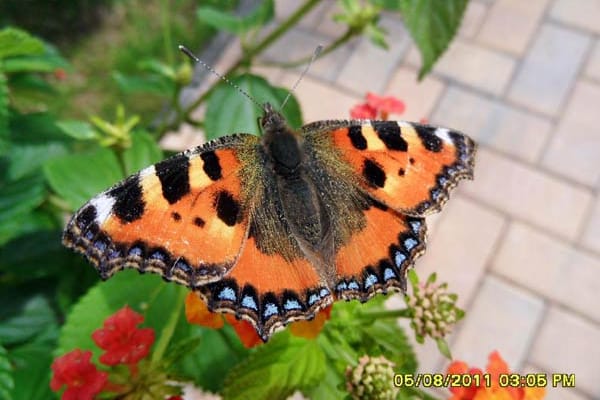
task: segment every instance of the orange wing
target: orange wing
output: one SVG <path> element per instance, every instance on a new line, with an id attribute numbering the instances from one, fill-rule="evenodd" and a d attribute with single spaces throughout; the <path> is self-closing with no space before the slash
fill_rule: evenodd
<path id="1" fill-rule="evenodd" d="M 248 214 L 242 194 L 240 175 L 243 165 L 238 155 L 239 149 L 254 145 L 259 139 L 254 135 L 235 135 L 208 143 L 204 146 L 178 154 L 136 173 L 88 202 L 72 218 L 65 229 L 63 240 L 65 245 L 85 255 L 96 266 L 104 280 L 120 269 L 127 267 L 160 274 L 165 278 L 192 287 L 220 279 L 235 263 L 248 232 Z"/>
<path id="2" fill-rule="evenodd" d="M 333 302 L 332 294 L 311 263 L 303 257 L 288 261 L 278 253 L 266 254 L 258 249 L 254 237 L 249 237 L 237 262 L 228 275 L 220 281 L 199 287 L 198 291 L 207 303 L 210 310 L 231 313 L 252 323 L 260 337 L 265 341 L 279 328 L 294 320 L 312 319 L 317 312 Z"/>
<path id="3" fill-rule="evenodd" d="M 330 136 L 334 146 L 340 151 L 342 159 L 348 163 L 360 179 L 361 186 L 374 198 L 402 213 L 414 216 L 423 216 L 439 211 L 448 198 L 450 190 L 463 178 L 472 179 L 476 147 L 473 141 L 461 133 L 444 128 L 399 121 L 348 121 L 344 123 L 333 123 L 330 131 L 322 131 L 322 135 Z"/>
<path id="4" fill-rule="evenodd" d="M 366 223 L 364 228 L 352 236 L 349 241 L 340 248 L 336 256 L 335 263 L 337 282 L 334 289 L 336 297 L 348 300 L 352 299 L 367 300 L 379 292 L 385 293 L 390 289 L 397 289 L 406 290 L 406 271 L 413 264 L 414 260 L 424 252 L 425 248 L 426 225 L 424 218 L 412 217 L 400 214 L 378 202 L 373 202 L 370 208 L 364 212 Z"/>

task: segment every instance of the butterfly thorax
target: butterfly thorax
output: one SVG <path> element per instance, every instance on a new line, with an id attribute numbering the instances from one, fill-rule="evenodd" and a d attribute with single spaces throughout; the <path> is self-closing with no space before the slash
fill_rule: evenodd
<path id="1" fill-rule="evenodd" d="M 265 104 L 265 114 L 260 122 L 263 130 L 263 150 L 266 156 L 267 162 L 271 166 L 270 170 L 274 172 L 272 176 L 283 213 L 283 217 L 304 255 L 311 258 L 316 254 L 320 256 L 323 252 L 323 247 L 328 247 L 327 239 L 329 228 L 329 218 L 319 198 L 317 187 L 307 173 L 303 149 L 303 138 L 296 132 L 288 127 L 282 115 L 275 111 L 269 104 Z"/>

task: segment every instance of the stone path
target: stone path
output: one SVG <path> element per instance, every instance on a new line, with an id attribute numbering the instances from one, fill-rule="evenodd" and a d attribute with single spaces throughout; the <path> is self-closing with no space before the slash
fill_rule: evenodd
<path id="1" fill-rule="evenodd" d="M 448 282 L 468 314 L 449 339 L 454 357 L 485 368 L 489 352 L 498 349 L 512 368 L 520 372 L 575 373 L 576 388 L 549 388 L 547 399 L 600 399 L 600 117 L 600 0 L 471 0 L 459 34 L 432 74 L 417 84 L 416 72 L 420 63 L 418 53 L 397 15 L 384 16 L 382 23 L 391 34 L 389 52 L 375 47 L 365 39 L 357 40 L 316 62 L 296 91 L 307 122 L 320 119 L 348 118 L 350 107 L 362 101 L 366 91 L 397 96 L 408 104 L 403 119 L 416 120 L 426 117 L 430 122 L 462 130 L 480 143 L 474 182 L 463 182 L 441 214 L 430 219 L 429 252 L 416 264 L 421 277 L 437 270 L 440 280 Z M 268 51 L 266 59 L 288 61 L 311 53 L 318 43 L 327 43 L 344 28 L 330 20 L 335 11 L 335 1 L 327 1 Z M 446 364 L 431 341 L 422 346 L 416 345 L 422 372 L 445 371 Z M 286 71 L 261 67 L 256 69 L 275 83 L 289 87 L 298 78 L 298 70 Z M 278 20 L 293 11 L 298 1 L 278 0 Z M 216 69 L 223 71 L 238 51 L 233 47 L 225 51 Z"/>

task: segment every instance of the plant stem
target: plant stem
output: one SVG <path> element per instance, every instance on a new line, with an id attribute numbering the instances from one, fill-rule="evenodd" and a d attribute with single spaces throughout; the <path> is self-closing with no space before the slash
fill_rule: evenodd
<path id="1" fill-rule="evenodd" d="M 169 314 L 169 318 L 161 333 L 159 340 L 156 343 L 152 356 L 151 362 L 155 364 L 161 360 L 167 348 L 175 330 L 185 302 L 186 290 L 179 290 L 176 303 L 180 305 Z"/>
<path id="2" fill-rule="evenodd" d="M 301 6 L 272 32 L 261 41 L 254 46 L 248 49 L 245 55 L 224 73 L 222 75 L 230 77 L 241 67 L 249 64 L 253 59 L 284 34 L 306 14 L 318 4 L 321 0 L 308 0 Z M 188 118 L 190 113 L 206 100 L 221 81 L 220 80 L 215 83 L 196 100 L 184 109 L 184 118 Z"/>
<path id="3" fill-rule="evenodd" d="M 164 43 L 166 56 L 168 64 L 172 66 L 174 65 L 173 45 L 170 22 L 169 4 L 169 0 L 162 0 L 160 5 L 161 9 L 161 25 L 163 33 Z"/>

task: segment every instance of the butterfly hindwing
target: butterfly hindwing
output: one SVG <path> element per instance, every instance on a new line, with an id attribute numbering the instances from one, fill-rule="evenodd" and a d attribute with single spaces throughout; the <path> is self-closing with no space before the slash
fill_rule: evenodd
<path id="1" fill-rule="evenodd" d="M 103 278 L 108 278 L 115 272 L 125 267 L 132 267 L 144 272 L 158 273 L 167 279 L 192 287 L 219 279 L 231 268 L 237 258 L 248 231 L 248 215 L 242 194 L 240 171 L 243 166 L 239 156 L 239 149 L 249 147 L 258 140 L 253 135 L 236 135 L 211 142 L 204 146 L 181 153 L 147 168 L 135 174 L 89 201 L 72 218 L 65 230 L 63 241 L 66 245 L 84 254 L 96 267 Z"/>
<path id="2" fill-rule="evenodd" d="M 334 146 L 360 179 L 362 187 L 376 199 L 402 213 L 414 216 L 424 216 L 438 211 L 448 198 L 449 192 L 461 178 L 471 179 L 476 148 L 473 141 L 461 133 L 444 128 L 401 121 L 348 121 L 338 122 L 332 121 L 330 130 L 319 134 L 330 135 Z"/>

